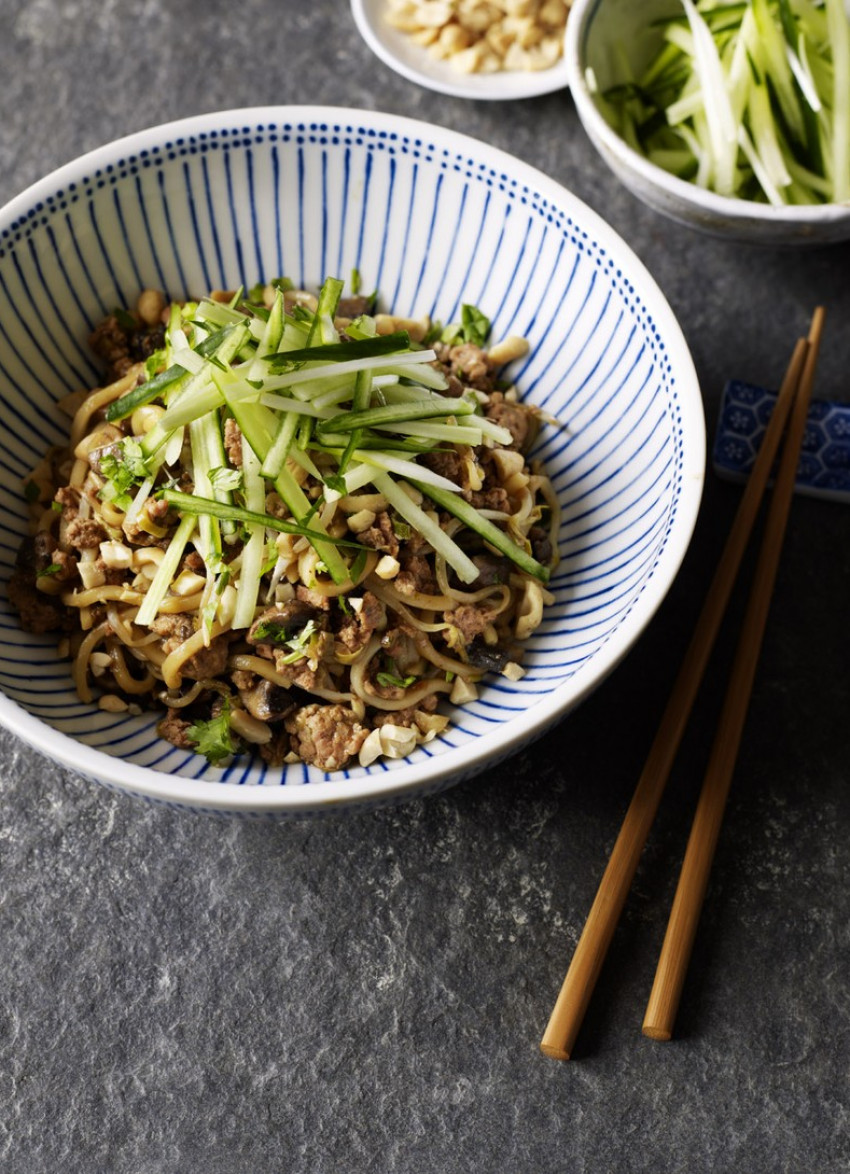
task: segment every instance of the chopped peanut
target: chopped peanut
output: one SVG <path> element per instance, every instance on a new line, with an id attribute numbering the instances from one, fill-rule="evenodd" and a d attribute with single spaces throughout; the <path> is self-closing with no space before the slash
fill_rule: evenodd
<path id="1" fill-rule="evenodd" d="M 389 24 L 407 35 L 437 58 L 449 61 L 456 70 L 465 73 L 491 73 L 501 71 L 535 71 L 550 68 L 562 56 L 564 31 L 571 0 L 388 0 L 386 18 Z"/>

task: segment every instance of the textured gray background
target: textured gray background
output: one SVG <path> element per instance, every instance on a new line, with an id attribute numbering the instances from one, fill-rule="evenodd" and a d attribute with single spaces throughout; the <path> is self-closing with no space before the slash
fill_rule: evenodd
<path id="1" fill-rule="evenodd" d="M 850 509 L 796 500 L 739 766 L 674 1043 L 658 1046 L 640 1036 L 640 1024 L 732 643 L 725 637 L 572 1063 L 545 1060 L 536 1048 L 738 499 L 738 491 L 709 478 L 696 537 L 676 585 L 653 625 L 622 667 L 576 714 L 522 757 L 441 797 L 374 814 L 271 827 L 192 817 L 115 796 L 43 760 L 6 732 L 0 736 L 0 1168 L 6 1174 L 108 1172 L 133 1174 L 482 1172 L 836 1174 L 850 1165 L 850 995 L 847 605 Z M 181 0 L 0 0 L 0 202 L 86 149 L 159 121 L 218 108 L 298 101 L 393 110 L 470 133 L 532 162 L 588 201 L 634 246 L 666 292 L 690 343 L 703 386 L 709 432 L 727 376 L 778 381 L 790 346 L 819 299 L 829 307 L 821 392 L 847 398 L 850 247 L 793 254 L 721 244 L 663 221 L 622 190 L 589 148 L 566 93 L 507 107 L 437 97 L 390 73 L 360 43 L 344 0 Z"/>

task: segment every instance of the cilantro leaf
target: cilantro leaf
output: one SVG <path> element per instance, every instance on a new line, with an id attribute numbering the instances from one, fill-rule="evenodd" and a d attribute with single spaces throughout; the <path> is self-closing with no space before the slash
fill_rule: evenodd
<path id="1" fill-rule="evenodd" d="M 403 541 L 411 538 L 413 532 L 413 528 L 393 511 L 390 514 L 391 523 L 394 534 L 399 540 Z"/>
<path id="2" fill-rule="evenodd" d="M 270 574 L 276 567 L 280 557 L 276 547 L 273 548 L 274 554 L 270 557 L 268 557 L 261 570 L 261 577 Z"/>
<path id="3" fill-rule="evenodd" d="M 150 381 L 165 365 L 166 355 L 164 349 L 159 349 L 152 352 L 145 361 L 145 382 Z"/>
<path id="4" fill-rule="evenodd" d="M 37 578 L 55 575 L 61 571 L 62 569 L 61 565 L 56 563 L 52 563 L 48 566 L 37 573 Z"/>
<path id="5" fill-rule="evenodd" d="M 272 619 L 265 621 L 260 621 L 253 630 L 252 640 L 256 643 L 271 643 L 291 650 L 283 659 L 284 664 L 294 663 L 306 656 L 309 643 L 317 632 L 316 626 L 312 618 L 298 633 L 291 633 L 282 625 Z"/>
<path id="6" fill-rule="evenodd" d="M 214 765 L 238 752 L 239 745 L 234 741 L 230 727 L 230 702 L 226 698 L 219 714 L 207 721 L 199 720 L 185 730 L 187 738 L 195 744 L 196 751 L 206 757 L 210 764 Z"/>
<path id="7" fill-rule="evenodd" d="M 464 337 L 466 341 L 478 346 L 484 346 L 490 331 L 490 320 L 475 306 L 468 304 L 462 304 L 461 317 Z"/>
<path id="8" fill-rule="evenodd" d="M 491 326 L 490 320 L 474 305 L 463 303 L 461 310 L 461 322 L 451 324 L 443 328 L 439 336 L 440 340 L 448 345 L 456 345 L 464 341 L 480 347 L 484 346 L 489 335 Z"/>
<path id="9" fill-rule="evenodd" d="M 148 471 L 145 464 L 140 443 L 132 438 L 127 438 L 99 457 L 98 463 L 100 471 L 107 479 L 107 483 L 99 493 L 103 499 L 114 501 L 121 506 L 129 502 L 129 490 L 148 476 Z"/>
<path id="10" fill-rule="evenodd" d="M 441 321 L 433 321 L 427 332 L 422 340 L 422 347 L 429 348 L 437 341 L 442 341 L 443 327 Z"/>

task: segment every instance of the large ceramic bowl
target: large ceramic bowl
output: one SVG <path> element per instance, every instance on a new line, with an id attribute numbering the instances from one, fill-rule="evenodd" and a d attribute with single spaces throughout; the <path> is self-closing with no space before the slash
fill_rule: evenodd
<path id="1" fill-rule="evenodd" d="M 85 340 L 96 321 L 149 285 L 179 296 L 285 274 L 306 287 L 356 268 L 398 313 L 456 320 L 462 299 L 478 304 L 494 322 L 494 335 L 525 334 L 532 350 L 512 371 L 524 395 L 561 422 L 544 430 L 535 453 L 545 461 L 562 503 L 561 563 L 551 585 L 556 600 L 530 644 L 527 675 L 519 682 L 491 679 L 477 701 L 456 712 L 446 735 L 405 759 L 328 775 L 300 765 L 274 770 L 240 757 L 224 770 L 158 739 L 155 715 L 119 716 L 79 703 L 52 638 L 23 634 L 3 597 L 0 651 L 0 721 L 39 750 L 109 787 L 196 810 L 286 814 L 320 812 L 339 805 L 372 804 L 434 792 L 506 757 L 564 717 L 623 657 L 656 610 L 674 578 L 693 531 L 704 471 L 704 423 L 696 375 L 677 323 L 653 281 L 629 249 L 594 213 L 544 175 L 481 143 L 441 129 L 379 113 L 317 108 L 265 108 L 203 116 L 140 133 L 89 154 L 35 185 L 0 212 L 0 394 L 2 398 L 0 556 L 7 579 L 26 528 L 22 482 L 48 446 L 64 439 L 55 400 L 70 390 L 98 383 Z"/>
<path id="2" fill-rule="evenodd" d="M 598 104 L 598 93 L 623 80 L 622 64 L 625 59 L 633 76 L 640 76 L 655 55 L 662 41 L 657 19 L 683 11 L 677 0 L 575 0 L 567 24 L 565 55 L 569 83 L 579 116 L 592 143 L 613 172 L 635 195 L 656 210 L 692 228 L 732 240 L 771 246 L 824 245 L 850 239 L 850 204 L 776 207 L 751 201 L 721 196 L 675 176 L 654 164 L 628 145 L 607 122 Z M 588 68 L 597 84 L 592 91 L 588 81 Z"/>

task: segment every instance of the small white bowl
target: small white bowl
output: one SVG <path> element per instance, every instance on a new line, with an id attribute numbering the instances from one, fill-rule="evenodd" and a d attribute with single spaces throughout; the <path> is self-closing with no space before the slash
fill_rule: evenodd
<path id="1" fill-rule="evenodd" d="M 654 57 L 662 36 L 652 22 L 679 10 L 668 0 L 576 0 L 570 12 L 565 43 L 565 55 L 570 87 L 582 124 L 598 152 L 626 187 L 652 208 L 690 227 L 725 238 L 771 246 L 824 245 L 850 239 L 850 205 L 838 204 L 776 208 L 766 204 L 720 196 L 668 173 L 632 149 L 607 122 L 587 82 L 587 69 L 592 69 L 600 92 L 621 80 L 616 65 L 625 56 L 636 77 Z"/>
<path id="2" fill-rule="evenodd" d="M 224 769 L 156 737 L 157 714 L 108 713 L 79 701 L 54 637 L 25 634 L 0 591 L 0 722 L 45 753 L 107 786 L 179 807 L 251 815 L 315 814 L 337 807 L 379 804 L 439 790 L 504 758 L 544 732 L 594 689 L 628 651 L 667 593 L 691 538 L 702 488 L 705 455 L 702 401 L 688 349 L 662 293 L 629 248 L 598 216 L 552 180 L 503 152 L 439 127 L 376 112 L 310 107 L 268 108 L 205 115 L 139 133 L 86 155 L 44 179 L 0 210 L 0 502 L 0 580 L 7 581 L 28 522 L 22 485 L 49 445 L 66 442 L 68 425 L 54 405 L 66 392 L 99 383 L 85 340 L 92 327 L 115 307 L 131 303 L 140 288 L 156 286 L 175 298 L 287 275 L 301 286 L 318 287 L 325 275 L 361 272 L 363 283 L 403 316 L 456 321 L 462 301 L 476 303 L 493 322 L 494 336 L 525 335 L 531 352 L 512 369 L 520 391 L 563 424 L 543 429 L 535 450 L 551 476 L 562 505 L 561 562 L 550 584 L 555 601 L 528 644 L 527 675 L 520 681 L 491 677 L 477 700 L 455 710 L 446 734 L 401 760 L 327 774 L 300 763 L 275 770 L 242 755 Z"/>
<path id="3" fill-rule="evenodd" d="M 392 27 L 385 19 L 386 0 L 351 0 L 352 13 L 359 32 L 373 52 L 389 67 L 410 81 L 437 92 L 457 97 L 486 101 L 509 101 L 538 96 L 565 88 L 568 84 L 566 64 L 563 57 L 549 69 L 541 71 L 508 71 L 491 74 L 464 74 L 446 61 L 436 59 L 424 48 L 419 46 L 408 36 Z"/>

